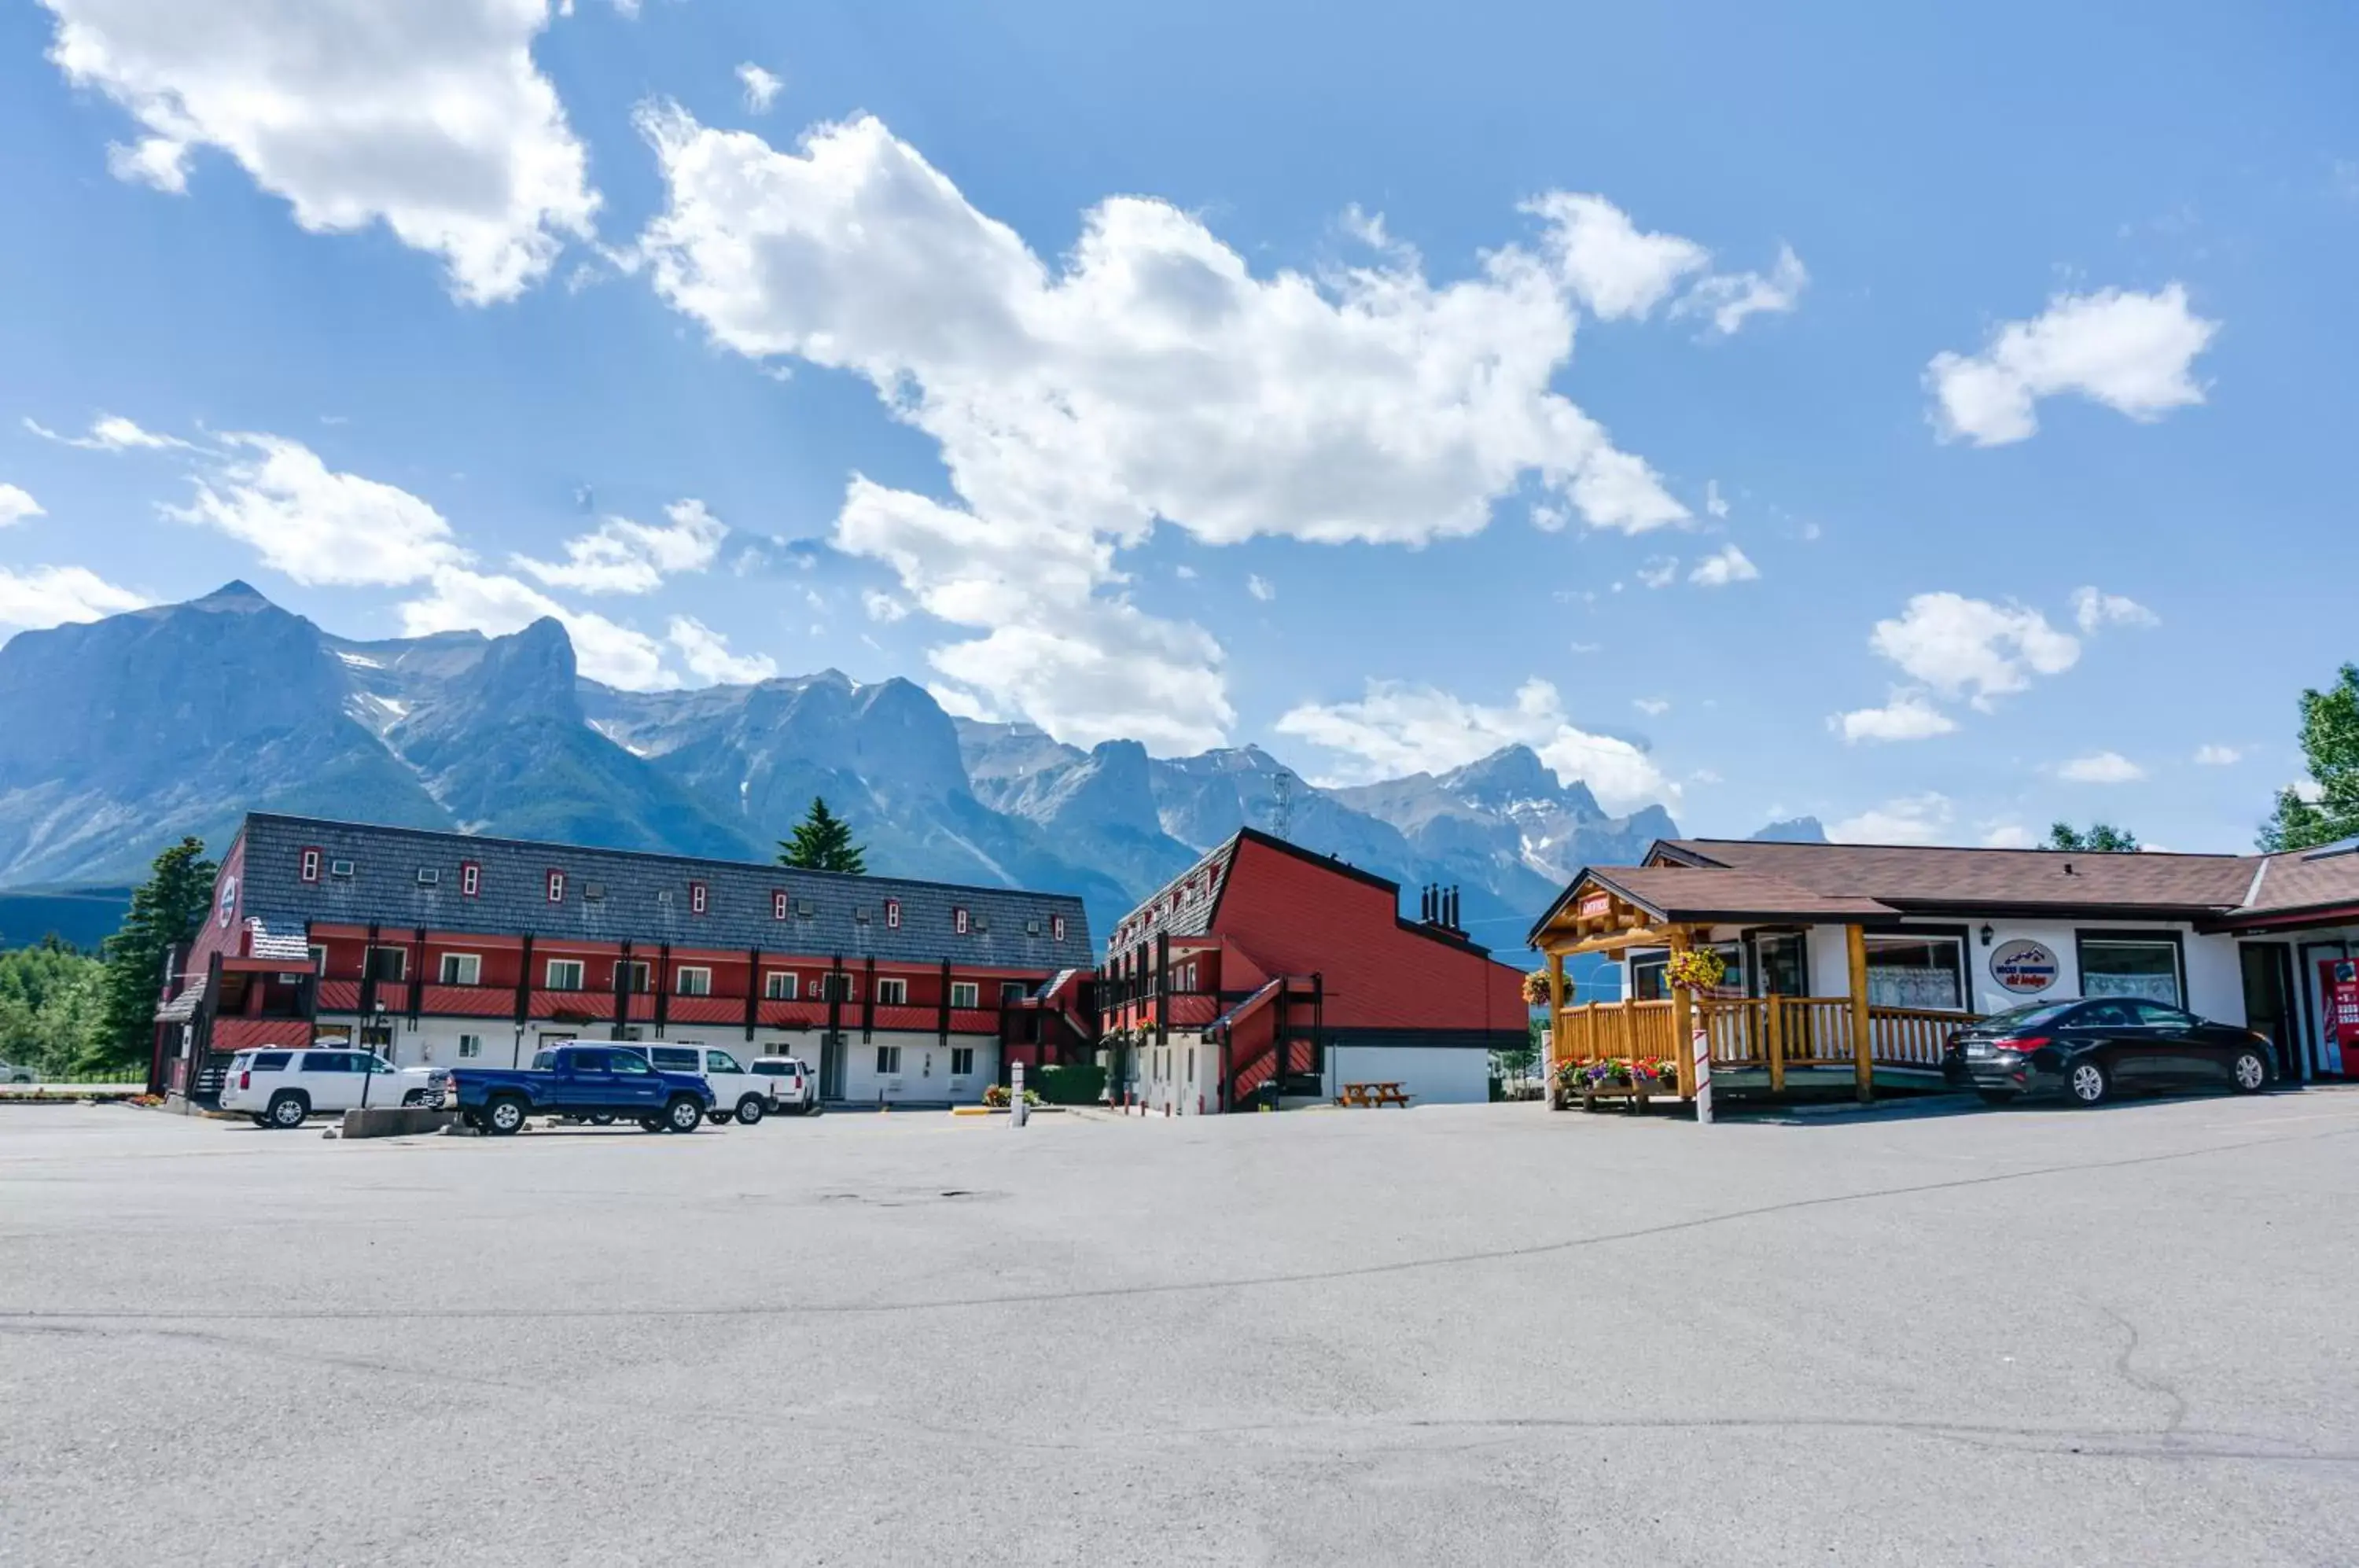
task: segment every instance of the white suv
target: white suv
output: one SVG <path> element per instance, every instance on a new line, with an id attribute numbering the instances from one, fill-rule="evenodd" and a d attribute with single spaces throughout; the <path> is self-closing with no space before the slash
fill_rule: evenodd
<path id="1" fill-rule="evenodd" d="M 364 1105 L 397 1106 L 426 1104 L 440 1071 L 422 1067 L 398 1068 L 372 1051 L 334 1048 L 302 1050 L 251 1050 L 236 1052 L 224 1074 L 219 1105 L 223 1110 L 246 1114 L 260 1127 L 286 1129 L 299 1127 L 310 1114 L 337 1113 Z"/>
<path id="2" fill-rule="evenodd" d="M 710 1117 L 717 1126 L 734 1119 L 745 1126 L 756 1125 L 770 1107 L 771 1093 L 769 1081 L 749 1073 L 729 1051 L 690 1043 L 672 1044 L 633 1044 L 624 1048 L 643 1054 L 658 1071 L 702 1076 L 712 1088 L 715 1101 Z"/>
<path id="3" fill-rule="evenodd" d="M 774 1056 L 756 1058 L 750 1065 L 750 1072 L 769 1081 L 772 1087 L 770 1109 L 777 1114 L 810 1115 L 819 1110 L 815 1077 L 805 1062 L 790 1057 Z"/>

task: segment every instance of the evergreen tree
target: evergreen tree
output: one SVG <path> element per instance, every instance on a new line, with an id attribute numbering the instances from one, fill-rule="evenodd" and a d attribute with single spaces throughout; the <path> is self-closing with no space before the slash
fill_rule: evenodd
<path id="1" fill-rule="evenodd" d="M 780 842 L 779 864 L 789 867 L 858 875 L 866 875 L 864 846 L 853 843 L 848 824 L 832 812 L 823 799 L 815 797 L 804 820 L 797 826 L 791 839 Z"/>
<path id="2" fill-rule="evenodd" d="M 173 944 L 190 942 L 210 911 L 217 866 L 205 856 L 203 842 L 190 836 L 156 857 L 148 880 L 134 891 L 123 927 L 102 946 L 105 969 L 100 1026 L 90 1066 L 127 1065 L 147 1059 L 153 1038 L 153 1019 L 163 983 L 165 956 Z"/>
<path id="3" fill-rule="evenodd" d="M 2328 691 L 2305 690 L 2300 696 L 2301 724 L 2299 736 L 2317 797 L 2313 800 L 2291 788 L 2281 790 L 2260 835 L 2260 847 L 2272 852 L 2302 849 L 2359 834 L 2359 665 L 2346 664 L 2340 669 L 2338 683 Z"/>
<path id="4" fill-rule="evenodd" d="M 2045 847 L 2051 850 L 2090 853 L 2137 853 L 2141 846 L 2135 833 L 2102 822 L 2094 822 L 2085 831 L 2076 829 L 2067 822 L 2060 821 L 2053 823 Z"/>

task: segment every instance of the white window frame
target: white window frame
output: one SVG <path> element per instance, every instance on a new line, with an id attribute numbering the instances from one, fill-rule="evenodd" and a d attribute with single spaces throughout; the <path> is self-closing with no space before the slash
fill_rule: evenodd
<path id="1" fill-rule="evenodd" d="M 707 912 L 709 902 L 709 888 L 706 883 L 699 881 L 690 883 L 690 902 L 691 914 L 701 916 Z"/>
<path id="2" fill-rule="evenodd" d="M 951 1062 L 950 1070 L 951 1078 L 972 1077 L 974 1071 L 974 1047 L 951 1047 L 950 1053 Z"/>
<path id="3" fill-rule="evenodd" d="M 579 992 L 583 990 L 586 978 L 586 962 L 578 958 L 549 958 L 544 971 L 545 989 L 562 992 Z M 571 971 L 571 983 L 560 983 L 558 972 L 562 968 Z"/>
<path id="4" fill-rule="evenodd" d="M 1029 987 L 1020 981 L 1006 980 L 1001 982 L 1000 1005 L 1004 1007 L 1024 1000 L 1028 993 Z"/>
<path id="5" fill-rule="evenodd" d="M 484 1039 L 481 1035 L 462 1034 L 458 1039 L 457 1055 L 460 1060 L 480 1059 L 483 1054 Z"/>
<path id="6" fill-rule="evenodd" d="M 481 985 L 481 955 L 473 953 L 446 952 L 440 955 L 438 966 L 439 985 L 449 986 L 473 986 Z M 452 974 L 453 961 L 462 961 L 458 966 L 463 973 L 464 978 L 453 978 Z"/>
<path id="7" fill-rule="evenodd" d="M 889 929 L 898 929 L 901 922 L 901 911 L 899 900 L 893 898 L 888 898 L 884 901 L 886 925 Z"/>
<path id="8" fill-rule="evenodd" d="M 316 975 L 324 976 L 327 971 L 329 953 L 329 948 L 324 944 L 313 943 L 309 946 L 313 969 Z"/>
<path id="9" fill-rule="evenodd" d="M 1051 934 L 1054 941 L 1060 942 L 1065 940 L 1066 930 L 1065 920 L 1062 915 L 1053 915 L 1051 919 Z"/>
<path id="10" fill-rule="evenodd" d="M 980 983 L 973 981 L 952 981 L 951 987 L 951 1005 L 953 1009 L 973 1010 L 980 1008 Z"/>
<path id="11" fill-rule="evenodd" d="M 462 896 L 469 898 L 478 897 L 481 889 L 481 866 L 473 862 L 463 862 L 461 868 L 461 889 Z"/>
<path id="12" fill-rule="evenodd" d="M 322 866 L 322 852 L 316 848 L 305 848 L 300 853 L 299 866 L 299 879 L 305 884 L 317 884 L 321 879 Z"/>
<path id="13" fill-rule="evenodd" d="M 551 869 L 547 873 L 546 888 L 546 901 L 552 905 L 562 904 L 565 897 L 566 877 L 562 870 Z"/>
<path id="14" fill-rule="evenodd" d="M 613 987 L 632 996 L 650 994 L 653 979 L 649 961 L 635 959 L 616 959 L 611 979 Z M 625 984 L 623 976 L 626 969 L 629 975 L 628 985 Z"/>
<path id="15" fill-rule="evenodd" d="M 375 955 L 381 953 L 388 953 L 396 955 L 397 973 L 390 976 L 375 975 L 377 985 L 406 985 L 408 979 L 408 950 L 405 947 L 383 944 L 369 946 L 365 951 L 364 964 L 364 978 L 369 978 L 375 966 Z"/>
<path id="16" fill-rule="evenodd" d="M 772 898 L 773 918 L 774 921 L 784 921 L 789 917 L 789 902 L 788 896 L 784 890 L 774 890 Z"/>
<path id="17" fill-rule="evenodd" d="M 879 1045 L 876 1049 L 876 1074 L 881 1077 L 898 1077 L 902 1073 L 901 1059 L 902 1048 L 898 1045 Z"/>
<path id="18" fill-rule="evenodd" d="M 799 987 L 799 975 L 794 971 L 771 970 L 765 973 L 763 996 L 764 1000 L 787 1001 L 797 1000 Z"/>
<path id="19" fill-rule="evenodd" d="M 828 971 L 821 977 L 821 992 L 817 999 L 824 1001 L 833 1000 L 849 1002 L 854 999 L 854 977 L 847 971 Z"/>
<path id="20" fill-rule="evenodd" d="M 970 917 L 968 909 L 963 907 L 953 907 L 953 930 L 955 934 L 962 936 L 968 934 L 970 927 Z"/>
<path id="21" fill-rule="evenodd" d="M 876 1003 L 886 1006 L 908 1006 L 908 980 L 902 977 L 879 977 L 876 983 Z"/>
<path id="22" fill-rule="evenodd" d="M 708 965 L 680 965 L 676 969 L 674 994 L 680 996 L 710 996 L 712 993 L 712 969 Z M 691 988 L 690 976 L 699 976 L 699 988 Z"/>

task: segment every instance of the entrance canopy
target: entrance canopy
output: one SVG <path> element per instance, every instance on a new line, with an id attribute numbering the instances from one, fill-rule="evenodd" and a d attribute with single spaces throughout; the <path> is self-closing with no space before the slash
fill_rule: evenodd
<path id="1" fill-rule="evenodd" d="M 1556 957 L 1633 948 L 1685 946 L 1701 927 L 1729 924 L 1896 924 L 1900 912 L 1892 906 L 1861 896 L 1820 893 L 1774 877 L 1723 867 L 1660 866 L 1588 868 L 1579 875 L 1529 932 L 1527 945 Z"/>

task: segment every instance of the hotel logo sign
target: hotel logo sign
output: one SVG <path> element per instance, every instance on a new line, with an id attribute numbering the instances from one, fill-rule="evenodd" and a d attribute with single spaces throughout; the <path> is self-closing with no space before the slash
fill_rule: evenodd
<path id="1" fill-rule="evenodd" d="M 2056 955 L 2047 944 L 2028 940 L 2015 940 L 2003 944 L 1993 953 L 1990 962 L 1991 974 L 2001 986 L 2011 993 L 2030 996 L 2048 991 L 2058 980 L 2061 969 Z"/>

